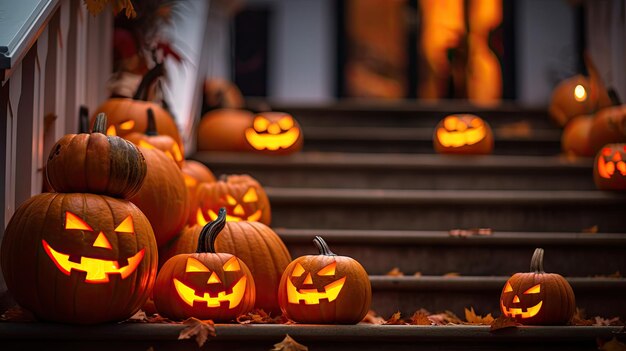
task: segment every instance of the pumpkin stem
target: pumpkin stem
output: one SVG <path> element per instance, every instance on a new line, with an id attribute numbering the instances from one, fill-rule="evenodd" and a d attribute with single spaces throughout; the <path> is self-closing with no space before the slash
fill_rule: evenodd
<path id="1" fill-rule="evenodd" d="M 163 63 L 158 63 L 144 75 L 133 97 L 134 100 L 140 100 L 147 101 L 148 89 L 150 86 L 156 79 L 164 74 L 164 68 Z"/>
<path id="2" fill-rule="evenodd" d="M 218 180 L 222 182 L 227 182 L 228 178 L 228 175 L 227 174 L 224 174 L 220 175 L 220 176 Z"/>
<path id="3" fill-rule="evenodd" d="M 530 271 L 536 273 L 545 273 L 543 266 L 544 249 L 540 248 L 536 248 L 533 255 L 531 259 Z"/>
<path id="4" fill-rule="evenodd" d="M 154 136 L 158 135 L 157 131 L 155 118 L 153 109 L 148 107 L 147 112 L 147 127 L 145 133 L 145 135 L 150 136 Z"/>
<path id="5" fill-rule="evenodd" d="M 621 105 L 621 100 L 615 89 L 611 88 L 609 89 L 608 90 L 608 94 L 611 101 L 614 106 L 618 106 Z"/>
<path id="6" fill-rule="evenodd" d="M 106 134 L 107 121 L 107 117 L 105 113 L 99 113 L 96 118 L 92 131 L 92 133 L 97 133 Z"/>
<path id="7" fill-rule="evenodd" d="M 198 240 L 197 253 L 215 253 L 215 246 L 214 248 L 215 241 L 218 235 L 223 229 L 225 225 L 226 221 L 226 209 L 222 207 L 219 211 L 218 216 L 215 220 L 208 223 L 204 226 L 199 236 Z"/>
<path id="8" fill-rule="evenodd" d="M 79 109 L 79 133 L 89 133 L 89 121 L 88 110 L 87 106 L 83 105 L 81 105 Z"/>
<path id="9" fill-rule="evenodd" d="M 323 238 L 319 236 L 315 236 L 315 237 L 313 241 L 315 245 L 318 249 L 320 255 L 331 256 L 337 256 L 330 249 L 327 243 L 325 242 Z"/>

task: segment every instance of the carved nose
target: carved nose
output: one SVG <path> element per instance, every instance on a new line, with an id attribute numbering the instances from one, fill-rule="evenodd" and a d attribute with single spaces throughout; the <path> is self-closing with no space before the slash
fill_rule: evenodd
<path id="1" fill-rule="evenodd" d="M 99 247 L 108 249 L 112 249 L 111 245 L 107 238 L 106 237 L 103 232 L 100 232 L 98 236 L 93 244 L 93 247 Z"/>
<path id="2" fill-rule="evenodd" d="M 239 204 L 238 204 L 233 211 L 235 215 L 241 216 L 245 213 L 242 206 Z"/>
<path id="3" fill-rule="evenodd" d="M 268 131 L 269 133 L 274 135 L 279 134 L 281 130 L 279 125 L 277 124 L 270 124 L 269 128 L 268 126 Z"/>
<path id="4" fill-rule="evenodd" d="M 304 284 L 313 284 L 311 275 L 312 274 L 308 273 L 303 283 Z"/>
<path id="5" fill-rule="evenodd" d="M 212 272 L 212 273 L 207 282 L 207 284 L 217 283 L 221 283 L 221 281 L 218 276 L 217 276 L 215 272 Z"/>
<path id="6" fill-rule="evenodd" d="M 516 295 L 515 294 L 513 301 L 515 303 L 519 303 L 520 301 L 519 297 Z"/>

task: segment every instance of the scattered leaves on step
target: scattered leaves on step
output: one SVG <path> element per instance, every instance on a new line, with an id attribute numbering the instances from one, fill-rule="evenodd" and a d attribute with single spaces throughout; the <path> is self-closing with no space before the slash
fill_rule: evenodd
<path id="1" fill-rule="evenodd" d="M 301 344 L 297 342 L 287 334 L 286 333 L 286 337 L 281 342 L 274 344 L 274 347 L 269 351 L 308 351 L 308 347 Z"/>
<path id="2" fill-rule="evenodd" d="M 428 318 L 433 324 L 433 325 L 437 325 L 442 326 L 440 325 L 457 324 L 462 324 L 462 321 L 453 312 L 449 311 L 444 311 L 446 312 L 435 314 L 429 315 Z"/>
<path id="3" fill-rule="evenodd" d="M 380 316 L 373 310 L 369 310 L 367 314 L 360 323 L 371 324 L 382 324 L 385 322 L 384 318 Z"/>
<path id="4" fill-rule="evenodd" d="M 388 276 L 404 276 L 404 273 L 397 267 L 395 267 L 390 270 L 390 271 L 385 274 Z"/>
<path id="5" fill-rule="evenodd" d="M 513 137 L 522 138 L 529 138 L 532 136 L 533 130 L 531 125 L 529 121 L 525 120 L 514 122 L 504 124 L 496 128 L 495 131 L 498 137 L 504 137 L 509 138 Z"/>
<path id="6" fill-rule="evenodd" d="M 468 324 L 481 325 L 490 325 L 494 320 L 494 319 L 490 313 L 483 317 L 481 315 L 477 315 L 474 310 L 471 306 L 469 310 L 466 308 L 464 309 L 465 313 L 465 317 Z"/>
<path id="7" fill-rule="evenodd" d="M 183 329 L 180 333 L 178 339 L 180 340 L 194 338 L 199 347 L 202 347 L 208 339 L 210 337 L 215 337 L 216 335 L 214 324 L 212 320 L 200 320 L 192 317 L 185 320 L 182 324 L 187 325 L 187 328 Z"/>
<path id="8" fill-rule="evenodd" d="M 598 341 L 598 350 L 609 351 L 626 351 L 626 344 L 623 343 L 618 340 L 614 337 L 609 341 L 599 340 Z"/>
<path id="9" fill-rule="evenodd" d="M 401 318 L 401 314 L 398 310 L 398 312 L 394 313 L 391 317 L 384 322 L 384 325 L 404 325 L 407 323 Z"/>
<path id="10" fill-rule="evenodd" d="M 242 315 L 238 316 L 236 320 L 239 324 L 284 324 L 288 322 L 286 318 L 282 314 L 276 317 L 272 317 L 266 312 L 262 309 L 257 309 Z"/>
<path id="11" fill-rule="evenodd" d="M 585 310 L 581 308 L 577 307 L 575 312 L 572 318 L 571 319 L 568 323 L 569 325 L 578 326 L 592 326 L 594 321 L 586 318 Z"/>
<path id="12" fill-rule="evenodd" d="M 489 236 L 493 234 L 493 230 L 490 228 L 472 228 L 468 229 L 452 229 L 449 231 L 449 235 L 453 237 L 459 237 L 464 238 L 472 236 Z"/>
<path id="13" fill-rule="evenodd" d="M 582 229 L 582 233 L 594 234 L 598 233 L 599 227 L 598 229 L 598 225 L 593 225 L 593 226 L 588 228 L 584 228 Z"/>
<path id="14" fill-rule="evenodd" d="M 125 321 L 125 322 L 138 323 L 146 323 L 148 322 L 148 318 L 145 312 L 146 311 L 144 311 L 140 309 L 132 316 Z"/>
<path id="15" fill-rule="evenodd" d="M 599 316 L 597 316 L 592 319 L 593 320 L 593 324 L 591 325 L 598 326 L 624 326 L 625 324 L 619 317 L 607 318 L 603 318 Z"/>
<path id="16" fill-rule="evenodd" d="M 450 273 L 446 273 L 442 276 L 444 277 L 447 278 L 453 278 L 462 276 L 459 274 L 461 273 L 455 272 L 448 272 Z"/>
<path id="17" fill-rule="evenodd" d="M 0 321 L 15 322 L 36 322 L 37 320 L 35 316 L 31 312 L 16 305 L 6 310 L 0 317 Z"/>
<path id="18" fill-rule="evenodd" d="M 429 312 L 423 309 L 422 309 L 415 311 L 408 321 L 408 324 L 413 325 L 433 325 L 433 322 L 428 318 Z"/>
<path id="19" fill-rule="evenodd" d="M 516 327 L 519 325 L 514 318 L 509 317 L 502 315 L 501 316 L 493 320 L 490 327 L 490 331 L 493 332 L 498 330 L 511 328 Z"/>
<path id="20" fill-rule="evenodd" d="M 617 279 L 622 278 L 620 271 L 616 271 L 616 272 L 609 274 L 599 275 L 595 275 L 594 278 L 613 278 Z"/>

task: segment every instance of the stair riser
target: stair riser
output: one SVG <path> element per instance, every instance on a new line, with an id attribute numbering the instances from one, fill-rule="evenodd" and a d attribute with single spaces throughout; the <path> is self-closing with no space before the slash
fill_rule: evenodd
<path id="1" fill-rule="evenodd" d="M 608 203 L 598 203 L 594 204 L 584 203 L 522 205 L 494 204 L 468 204 L 448 205 L 444 204 L 426 205 L 422 203 L 401 205 L 380 203 L 328 203 L 285 201 L 273 202 L 270 196 L 272 207 L 272 226 L 291 228 L 348 229 L 425 230 L 449 230 L 455 228 L 491 228 L 497 231 L 526 231 L 579 232 L 596 224 L 602 232 L 619 232 L 624 230 L 624 208 L 622 204 Z"/>
<path id="2" fill-rule="evenodd" d="M 331 238 L 325 237 L 334 252 L 339 255 L 352 257 L 359 261 L 370 275 L 383 275 L 396 266 L 405 274 L 410 275 L 419 272 L 424 275 L 441 275 L 455 271 L 463 276 L 507 276 L 528 270 L 530 260 L 535 246 L 516 245 L 512 246 L 451 246 L 429 245 L 377 245 L 334 243 Z M 552 247 L 542 246 L 546 250 L 545 267 L 550 272 L 556 272 L 562 275 L 582 277 L 600 275 L 606 275 L 616 272 L 626 272 L 626 247 L 582 246 L 571 247 L 565 246 L 556 246 Z M 316 250 L 310 242 L 296 243 L 286 242 L 292 257 L 315 254 Z M 324 236 L 324 231 L 320 230 L 318 234 Z"/>

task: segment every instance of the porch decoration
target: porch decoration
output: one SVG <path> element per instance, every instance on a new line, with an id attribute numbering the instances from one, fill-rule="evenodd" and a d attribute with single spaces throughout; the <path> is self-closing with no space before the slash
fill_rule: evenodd
<path id="1" fill-rule="evenodd" d="M 595 153 L 591 147 L 589 134 L 593 121 L 593 115 L 581 115 L 573 118 L 568 122 L 563 131 L 561 138 L 561 147 L 563 152 L 567 154 L 571 154 L 584 157 L 592 157 Z"/>
<path id="2" fill-rule="evenodd" d="M 447 116 L 437 124 L 433 137 L 433 143 L 435 151 L 439 153 L 450 154 L 488 154 L 492 153 L 494 145 L 494 140 L 492 130 L 488 123 L 476 115 L 468 114 L 458 114 Z"/>
<path id="3" fill-rule="evenodd" d="M 129 134 L 124 138 L 139 146 L 146 148 L 158 149 L 162 151 L 170 158 L 175 161 L 181 169 L 184 161 L 184 152 L 181 146 L 171 137 L 167 135 L 159 135 L 157 131 L 156 122 L 153 109 L 148 107 L 147 112 L 147 125 L 145 133 L 140 133 L 134 132 Z"/>
<path id="4" fill-rule="evenodd" d="M 569 120 L 576 116 L 583 115 L 592 114 L 600 107 L 601 95 L 600 87 L 595 84 L 588 78 L 582 75 L 576 75 L 560 82 L 553 90 L 548 111 L 553 120 L 561 127 L 565 126 Z"/>
<path id="5" fill-rule="evenodd" d="M 599 152 L 606 144 L 615 143 L 626 143 L 626 105 L 617 105 L 602 109 L 595 114 L 593 120 L 589 133 L 589 138 L 591 146 L 594 152 Z"/>
<path id="6" fill-rule="evenodd" d="M 611 190 L 626 191 L 626 144 L 607 144 L 597 153 L 594 163 L 594 181 L 597 188 L 601 190 Z"/>

